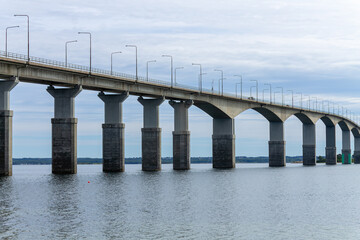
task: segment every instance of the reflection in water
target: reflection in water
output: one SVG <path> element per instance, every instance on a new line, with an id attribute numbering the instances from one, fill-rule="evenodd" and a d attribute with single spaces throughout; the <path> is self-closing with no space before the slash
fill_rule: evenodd
<path id="1" fill-rule="evenodd" d="M 12 239 L 17 238 L 19 230 L 12 227 L 16 221 L 16 209 L 14 203 L 16 196 L 16 194 L 13 188 L 13 184 L 12 177 L 0 177 L 0 188 L 1 192 L 0 199 L 0 239 Z"/>

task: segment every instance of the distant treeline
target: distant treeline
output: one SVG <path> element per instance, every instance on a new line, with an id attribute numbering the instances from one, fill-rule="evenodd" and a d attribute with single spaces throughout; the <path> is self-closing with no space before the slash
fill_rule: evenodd
<path id="1" fill-rule="evenodd" d="M 13 165 L 47 165 L 51 164 L 51 158 L 13 158 Z M 236 159 L 236 163 L 268 163 L 268 157 L 253 157 L 237 156 Z M 102 164 L 102 159 L 100 158 L 77 158 L 78 164 Z M 191 163 L 212 163 L 212 157 L 191 157 Z M 141 164 L 141 158 L 140 157 L 136 158 L 126 158 L 125 161 L 126 164 Z M 302 156 L 298 156 L 292 157 L 287 156 L 285 160 L 289 163 L 294 162 L 302 162 Z M 171 157 L 165 157 L 161 159 L 163 164 L 169 164 L 173 162 Z M 319 156 L 318 160 L 322 160 L 323 158 Z"/>

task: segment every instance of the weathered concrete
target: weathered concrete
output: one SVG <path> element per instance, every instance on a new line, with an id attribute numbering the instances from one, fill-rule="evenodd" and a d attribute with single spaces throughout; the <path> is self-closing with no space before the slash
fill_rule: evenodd
<path id="1" fill-rule="evenodd" d="M 129 96 L 128 91 L 121 94 L 112 94 L 106 95 L 102 92 L 97 96 L 104 102 L 105 108 L 104 114 L 105 118 L 105 122 L 102 126 L 103 130 L 103 172 L 121 172 L 125 170 L 124 139 L 124 133 L 125 125 L 122 121 L 122 102 Z"/>
<path id="2" fill-rule="evenodd" d="M 354 154 L 353 156 L 355 165 L 356 164 L 360 164 L 360 137 L 354 137 Z"/>
<path id="3" fill-rule="evenodd" d="M 74 99 L 82 90 L 81 86 L 77 86 L 73 88 L 66 88 L 56 89 L 52 86 L 48 86 L 47 90 L 54 98 L 55 103 L 54 112 L 55 117 L 51 119 L 52 125 L 52 173 L 57 174 L 75 174 L 77 171 L 77 120 L 74 116 Z"/>
<path id="4" fill-rule="evenodd" d="M 235 168 L 235 133 L 234 119 L 227 118 L 223 119 L 219 119 L 213 118 L 213 135 L 212 137 L 213 145 L 212 149 L 213 153 L 213 168 Z"/>
<path id="5" fill-rule="evenodd" d="M 337 164 L 336 147 L 336 139 L 335 126 L 326 126 L 326 146 L 325 150 L 326 154 L 326 164 L 329 165 L 333 165 Z"/>
<path id="6" fill-rule="evenodd" d="M 190 133 L 188 130 L 188 108 L 194 103 L 191 101 L 184 101 L 176 102 L 172 100 L 168 102 L 174 109 L 174 120 L 173 143 L 173 170 L 186 170 L 190 169 Z"/>
<path id="7" fill-rule="evenodd" d="M 351 154 L 350 131 L 348 130 L 342 130 L 342 163 L 345 164 L 351 164 L 352 160 Z"/>
<path id="8" fill-rule="evenodd" d="M 11 80 L 0 81 L 0 176 L 12 176 L 12 119 L 13 113 L 10 109 L 10 91 L 16 86 L 18 82 L 18 78 L 11 78 Z"/>
<path id="9" fill-rule="evenodd" d="M 284 126 L 283 122 L 269 122 L 270 126 L 270 131 L 269 152 L 269 166 L 272 167 L 281 167 L 286 166 L 286 155 L 285 151 L 284 130 Z"/>
<path id="10" fill-rule="evenodd" d="M 303 124 L 303 165 L 312 166 L 312 165 L 316 165 L 316 131 L 315 124 Z"/>
<path id="11" fill-rule="evenodd" d="M 139 96 L 138 100 L 143 106 L 143 118 L 144 126 L 142 129 L 142 171 L 157 171 L 161 170 L 161 128 L 159 128 L 159 105 L 164 102 L 164 98 L 152 99 L 145 99 Z"/>

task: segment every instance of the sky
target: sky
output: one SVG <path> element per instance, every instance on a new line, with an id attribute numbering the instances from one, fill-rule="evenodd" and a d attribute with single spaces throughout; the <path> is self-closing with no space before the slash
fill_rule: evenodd
<path id="1" fill-rule="evenodd" d="M 110 52 L 119 51 L 123 53 L 114 55 L 113 71 L 135 74 L 135 56 L 133 48 L 125 48 L 126 43 L 138 45 L 139 75 L 146 76 L 146 61 L 157 60 L 149 66 L 149 77 L 170 82 L 170 63 L 168 58 L 161 58 L 163 54 L 173 55 L 175 67 L 185 67 L 177 72 L 178 83 L 196 87 L 199 69 L 191 63 L 201 63 L 205 74 L 203 80 L 204 88 L 211 89 L 214 80 L 216 92 L 220 75 L 213 70 L 219 68 L 224 71 L 224 92 L 234 93 L 237 79 L 234 75 L 242 75 L 244 94 L 248 96 L 253 79 L 259 80 L 259 96 L 261 98 L 265 83 L 271 83 L 274 90 L 283 87 L 285 95 L 285 101 L 288 105 L 291 100 L 290 89 L 295 93 L 295 102 L 299 105 L 300 98 L 298 92 L 310 97 L 311 101 L 329 100 L 360 114 L 359 82 L 360 68 L 360 2 L 347 0 L 243 0 L 239 1 L 229 0 L 168 1 L 162 0 L 107 1 L 80 1 L 56 0 L 50 1 L 0 0 L 2 12 L 0 16 L 0 50 L 5 50 L 5 28 L 14 25 L 21 26 L 8 31 L 8 52 L 27 54 L 26 18 L 12 16 L 16 14 L 28 14 L 30 18 L 30 55 L 64 62 L 64 46 L 66 41 L 78 40 L 68 46 L 68 62 L 88 66 L 89 62 L 89 44 L 87 35 L 78 35 L 79 30 L 92 32 L 92 67 L 110 70 Z M 51 119 L 54 115 L 53 99 L 46 91 L 46 85 L 19 83 L 11 92 L 11 108 L 14 112 L 13 125 L 13 157 L 51 157 Z M 75 114 L 78 119 L 78 157 L 102 157 L 102 128 L 104 109 L 103 103 L 97 96 L 97 92 L 84 90 L 76 97 Z M 236 156 L 266 156 L 268 152 L 269 128 L 267 120 L 253 110 L 247 110 L 235 118 Z M 135 96 L 131 96 L 123 103 L 123 120 L 125 124 L 125 157 L 141 157 L 142 107 Z M 191 133 L 191 157 L 211 156 L 212 118 L 194 106 L 189 109 L 189 129 Z M 286 155 L 297 156 L 302 155 L 302 124 L 294 115 L 285 122 Z M 160 107 L 160 126 L 162 130 L 162 157 L 172 156 L 173 110 L 166 100 Z M 325 155 L 325 125 L 320 121 L 316 123 L 317 155 Z M 341 153 L 341 130 L 337 125 L 337 152 Z"/>

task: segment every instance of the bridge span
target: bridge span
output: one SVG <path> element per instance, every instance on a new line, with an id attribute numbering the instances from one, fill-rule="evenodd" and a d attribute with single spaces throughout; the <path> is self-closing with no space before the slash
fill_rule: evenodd
<path id="1" fill-rule="evenodd" d="M 342 156 L 344 164 L 350 164 L 352 160 L 352 153 L 350 143 L 351 132 L 354 137 L 354 163 L 360 163 L 360 126 L 348 116 L 342 116 L 339 111 L 327 111 L 307 107 L 282 104 L 257 99 L 240 97 L 230 94 L 222 94 L 200 88 L 194 88 L 178 84 L 172 85 L 166 82 L 93 68 L 91 70 L 87 67 L 39 58 L 31 57 L 29 62 L 27 56 L 19 54 L 0 52 L 0 119 L 0 175 L 12 175 L 12 119 L 13 113 L 9 107 L 9 99 L 10 91 L 20 82 L 25 82 L 48 85 L 47 91 L 54 97 L 54 116 L 51 120 L 52 124 L 52 172 L 59 174 L 77 173 L 77 120 L 74 113 L 74 102 L 77 95 L 84 89 L 98 91 L 100 99 L 104 102 L 105 110 L 105 117 L 103 127 L 103 172 L 117 172 L 124 171 L 124 131 L 125 125 L 122 120 L 122 104 L 129 94 L 139 96 L 138 100 L 143 106 L 142 151 L 142 171 L 154 171 L 161 170 L 161 129 L 159 125 L 159 106 L 167 99 L 174 110 L 173 153 L 173 169 L 178 170 L 186 170 L 190 168 L 190 133 L 188 129 L 188 109 L 193 105 L 201 109 L 213 118 L 212 152 L 214 168 L 235 168 L 235 131 L 234 118 L 245 110 L 252 109 L 264 116 L 269 122 L 270 135 L 269 144 L 269 166 L 274 167 L 286 166 L 286 159 L 284 133 L 284 122 L 290 117 L 294 115 L 303 123 L 303 165 L 316 165 L 316 142 L 315 123 L 320 120 L 326 125 L 326 164 L 336 164 L 336 139 L 335 128 L 338 123 L 342 131 Z"/>

